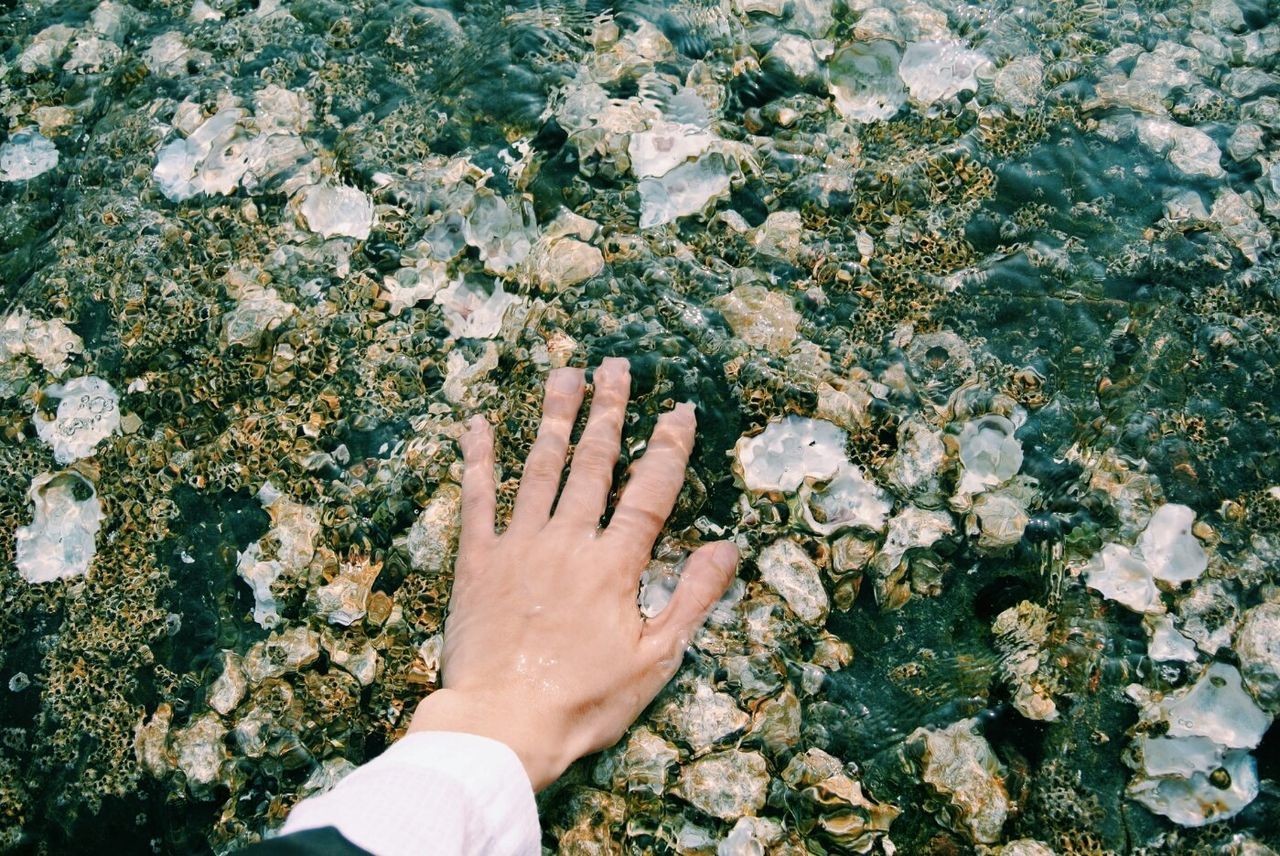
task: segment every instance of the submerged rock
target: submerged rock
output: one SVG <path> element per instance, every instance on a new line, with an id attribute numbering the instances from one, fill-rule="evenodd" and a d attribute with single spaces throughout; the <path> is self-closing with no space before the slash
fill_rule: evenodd
<path id="1" fill-rule="evenodd" d="M 14 182 L 31 180 L 56 168 L 59 161 L 59 153 L 55 144 L 36 130 L 21 130 L 13 133 L 7 142 L 0 146 L 0 182 Z"/>
<path id="2" fill-rule="evenodd" d="M 836 110 L 847 119 L 863 123 L 868 123 L 892 118 L 907 101 L 907 89 L 897 70 L 902 59 L 901 50 L 894 42 L 887 40 L 874 40 L 863 42 L 854 42 L 837 51 L 828 64 L 828 88 L 834 100 Z"/>
<path id="3" fill-rule="evenodd" d="M 368 239 L 374 222 L 374 212 L 373 203 L 365 193 L 358 188 L 325 183 L 310 186 L 299 193 L 298 209 L 308 228 L 325 238 L 346 237 L 362 240 Z"/>
<path id="4" fill-rule="evenodd" d="M 16 555 L 15 562 L 19 574 L 30 583 L 42 583 L 79 576 L 86 573 L 96 553 L 96 536 L 105 516 L 93 485 L 78 473 L 68 470 L 60 473 L 45 473 L 33 479 L 28 495 L 33 504 L 33 520 L 29 525 L 18 528 L 15 534 Z"/>

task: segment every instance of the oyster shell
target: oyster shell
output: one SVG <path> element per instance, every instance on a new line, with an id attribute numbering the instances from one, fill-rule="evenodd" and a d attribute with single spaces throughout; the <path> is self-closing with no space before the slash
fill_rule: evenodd
<path id="1" fill-rule="evenodd" d="M 962 475 L 957 490 L 958 494 L 975 494 L 1008 481 L 1017 473 L 1023 462 L 1022 444 L 1014 436 L 1015 424 L 1007 418 L 993 413 L 964 423 L 959 434 L 960 460 L 962 467 Z"/>
<path id="2" fill-rule="evenodd" d="M 977 844 L 997 843 L 1012 806 L 1004 784 L 1005 771 L 985 738 L 977 732 L 977 719 L 959 721 L 943 729 L 918 729 L 907 739 L 922 752 L 921 773 L 923 780 L 948 799 L 956 814 L 956 827 Z"/>
<path id="3" fill-rule="evenodd" d="M 821 481 L 833 478 L 847 462 L 844 451 L 846 436 L 844 431 L 829 422 L 795 416 L 789 416 L 770 422 L 761 434 L 739 439 L 734 450 L 734 470 L 748 491 L 761 493 L 772 491 L 795 492 L 806 479 Z"/>
<path id="4" fill-rule="evenodd" d="M 768 766 L 764 756 L 757 752 L 732 749 L 707 755 L 693 761 L 682 769 L 676 791 L 681 797 L 706 814 L 728 821 L 747 815 L 756 815 L 765 805 L 769 781 Z"/>
<path id="5" fill-rule="evenodd" d="M 93 455 L 99 443 L 118 431 L 121 419 L 118 394 L 106 381 L 94 376 L 84 376 L 46 387 L 43 393 L 45 398 L 58 401 L 55 417 L 49 421 L 37 412 L 34 421 L 38 437 L 52 448 L 55 460 L 61 465 Z"/>
<path id="6" fill-rule="evenodd" d="M 105 517 L 93 484 L 76 472 L 67 470 L 59 473 L 45 473 L 34 477 L 28 493 L 33 505 L 33 518 L 31 523 L 16 530 L 14 537 L 16 547 L 15 564 L 20 575 L 29 583 L 40 583 L 80 576 L 86 573 L 95 556 L 97 534 Z"/>
<path id="7" fill-rule="evenodd" d="M 803 549 L 792 540 L 784 538 L 774 542 L 761 550 L 757 558 L 761 580 L 780 595 L 800 620 L 811 627 L 823 627 L 829 611 L 829 603 L 818 567 Z"/>
<path id="8" fill-rule="evenodd" d="M 1242 674 L 1245 685 L 1262 706 L 1273 713 L 1280 712 L 1280 603 L 1269 603 L 1254 606 L 1245 612 L 1236 636 L 1235 649 L 1240 660 Z"/>

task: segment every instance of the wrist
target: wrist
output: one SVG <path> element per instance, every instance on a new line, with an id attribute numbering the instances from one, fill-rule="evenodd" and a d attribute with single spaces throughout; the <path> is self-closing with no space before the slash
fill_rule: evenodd
<path id="1" fill-rule="evenodd" d="M 419 703 L 409 728 L 409 733 L 424 731 L 446 731 L 473 734 L 499 741 L 512 750 L 520 760 L 535 792 L 540 791 L 556 780 L 577 756 L 572 754 L 566 737 L 536 723 L 532 712 L 496 694 L 467 692 L 445 688 L 433 692 Z"/>

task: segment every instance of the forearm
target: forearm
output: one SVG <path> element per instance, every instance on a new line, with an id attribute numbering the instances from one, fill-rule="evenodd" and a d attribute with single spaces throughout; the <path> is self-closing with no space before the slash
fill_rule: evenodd
<path id="1" fill-rule="evenodd" d="M 354 845 L 379 856 L 399 856 L 424 852 L 424 841 L 431 841 L 430 852 L 448 856 L 477 853 L 499 856 L 529 856 L 540 852 L 540 831 L 532 789 L 521 762 L 506 745 L 471 733 L 410 733 L 377 758 L 351 773 L 329 792 L 308 799 L 295 806 L 281 832 L 286 835 L 304 830 L 333 827 Z"/>
<path id="2" fill-rule="evenodd" d="M 556 780 L 579 754 L 570 736 L 551 730 L 559 720 L 556 716 L 539 716 L 537 711 L 511 709 L 513 704 L 496 693 L 485 696 L 445 688 L 432 693 L 420 703 L 410 726 L 409 733 L 452 732 L 477 735 L 501 742 L 512 750 L 519 759 L 535 791 L 540 791 Z"/>

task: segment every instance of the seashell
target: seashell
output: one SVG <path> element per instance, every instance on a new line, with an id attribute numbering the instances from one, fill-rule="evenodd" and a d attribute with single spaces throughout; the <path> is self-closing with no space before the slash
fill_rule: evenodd
<path id="1" fill-rule="evenodd" d="M 745 284 L 736 287 L 731 291 L 712 300 L 710 304 L 722 314 L 735 335 L 749 345 L 780 355 L 787 353 L 798 336 L 798 327 L 801 317 L 786 294 L 759 285 Z"/>
<path id="2" fill-rule="evenodd" d="M 977 733 L 977 719 L 960 720 L 944 729 L 919 728 L 910 735 L 907 742 L 921 752 L 921 778 L 948 801 L 956 813 L 956 829 L 976 844 L 992 844 L 999 841 L 1003 827 L 1012 807 L 1004 782 L 1005 771 L 985 738 Z"/>
<path id="3" fill-rule="evenodd" d="M 92 483 L 72 469 L 57 473 L 44 473 L 35 477 L 27 494 L 33 503 L 33 518 L 31 524 L 17 528 L 15 535 L 15 565 L 20 575 L 29 583 L 42 583 L 84 575 L 89 569 L 97 550 L 97 534 L 105 516 Z"/>
<path id="4" fill-rule="evenodd" d="M 1022 444 L 1014 436 L 1015 424 L 1004 416 L 990 414 L 965 423 L 959 434 L 959 456 L 962 467 L 962 474 L 957 490 L 957 494 L 974 494 L 1006 482 L 1017 473 L 1023 462 Z"/>
<path id="5" fill-rule="evenodd" d="M 61 465 L 93 455 L 99 443 L 118 431 L 120 424 L 119 396 L 105 380 L 92 376 L 72 378 L 63 384 L 46 387 L 43 391 L 43 398 L 59 401 L 55 417 L 49 421 L 37 412 L 34 421 L 37 433 L 41 440 L 52 448 L 55 460 Z"/>
<path id="6" fill-rule="evenodd" d="M 812 627 L 824 626 L 829 609 L 829 604 L 818 567 L 803 549 L 792 540 L 784 538 L 774 542 L 761 550 L 756 559 L 762 581 L 780 595 L 794 613 L 803 622 Z"/>
<path id="7" fill-rule="evenodd" d="M 704 813 L 727 821 L 758 813 L 765 805 L 769 781 L 768 766 L 764 756 L 757 752 L 731 749 L 704 756 L 691 762 L 682 769 L 675 793 Z"/>
<path id="8" fill-rule="evenodd" d="M 223 716 L 229 715 L 244 699 L 248 688 L 248 681 L 241 664 L 241 658 L 234 651 L 224 650 L 221 654 L 222 667 L 219 675 L 209 687 L 207 700 L 210 707 Z"/>
<path id="9" fill-rule="evenodd" d="M 748 491 L 759 493 L 774 491 L 795 492 L 805 480 L 825 481 L 834 477 L 847 462 L 844 452 L 846 433 L 828 421 L 789 416 L 769 423 L 763 432 L 752 437 L 740 438 L 734 448 L 734 472 Z"/>
<path id="10" fill-rule="evenodd" d="M 865 476 L 857 465 L 845 464 L 839 468 L 832 479 L 817 485 L 807 482 L 801 485 L 798 492 L 798 509 L 801 518 L 809 529 L 820 535 L 829 536 L 848 529 L 857 529 L 874 533 L 883 533 L 893 503 L 887 492 Z"/>
<path id="11" fill-rule="evenodd" d="M 187 727 L 173 731 L 172 742 L 177 768 L 184 773 L 188 790 L 196 797 L 208 797 L 213 786 L 219 783 L 228 755 L 224 745 L 227 729 L 212 712 L 196 717 Z"/>
<path id="12" fill-rule="evenodd" d="M 1274 714 L 1280 711 L 1280 603 L 1268 602 L 1252 607 L 1244 613 L 1235 640 L 1235 650 L 1239 660 L 1244 683 L 1260 705 Z"/>

